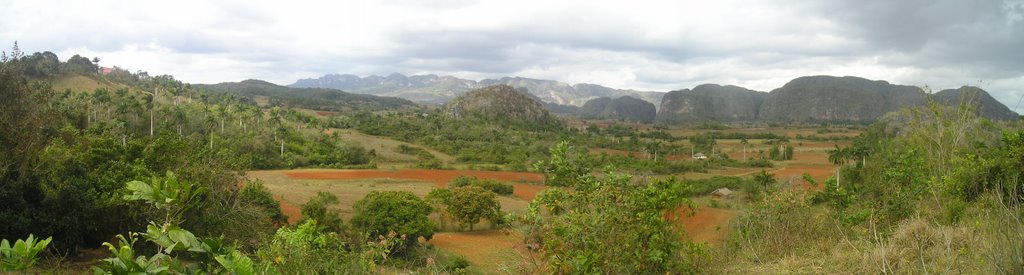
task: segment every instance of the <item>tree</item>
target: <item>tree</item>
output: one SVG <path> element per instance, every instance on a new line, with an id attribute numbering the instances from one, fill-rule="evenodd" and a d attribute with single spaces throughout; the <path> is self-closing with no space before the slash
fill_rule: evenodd
<path id="1" fill-rule="evenodd" d="M 769 173 L 765 170 L 760 170 L 762 171 L 754 175 L 754 182 L 758 185 L 762 187 L 766 190 L 776 183 L 776 179 L 774 178 L 774 174 Z"/>
<path id="2" fill-rule="evenodd" d="M 448 201 L 446 209 L 450 216 L 459 221 L 461 226 L 468 226 L 470 231 L 473 231 L 473 226 L 482 219 L 486 219 L 493 223 L 500 222 L 501 216 L 501 209 L 500 205 L 496 199 L 496 194 L 478 186 L 465 186 L 452 189 Z"/>
<path id="3" fill-rule="evenodd" d="M 353 215 L 351 222 L 356 229 L 371 236 L 386 236 L 391 231 L 404 237 L 404 248 L 408 248 L 418 243 L 418 238 L 423 237 L 429 240 L 433 235 L 436 225 L 429 219 L 429 215 L 432 211 L 432 207 L 427 203 L 409 191 L 372 191 L 363 198 L 355 203 L 353 207 Z M 394 251 L 400 254 L 404 251 Z"/>
<path id="4" fill-rule="evenodd" d="M 749 143 L 747 139 L 745 138 L 741 138 L 741 143 L 743 146 L 743 160 L 746 161 L 747 159 L 746 155 L 747 149 L 747 147 Z"/>
<path id="5" fill-rule="evenodd" d="M 828 159 L 830 163 L 837 166 L 836 171 L 836 185 L 840 187 L 840 174 L 841 168 L 851 157 L 850 151 L 847 147 L 841 148 L 837 146 L 839 145 L 835 145 L 835 149 L 828 152 Z"/>
<path id="6" fill-rule="evenodd" d="M 435 210 L 439 213 L 440 217 L 441 224 L 441 228 L 445 228 L 445 221 L 448 217 L 448 213 L 447 206 L 450 202 L 451 195 L 452 193 L 451 189 L 443 188 L 438 188 L 430 191 L 426 197 L 426 202 L 433 206 Z"/>

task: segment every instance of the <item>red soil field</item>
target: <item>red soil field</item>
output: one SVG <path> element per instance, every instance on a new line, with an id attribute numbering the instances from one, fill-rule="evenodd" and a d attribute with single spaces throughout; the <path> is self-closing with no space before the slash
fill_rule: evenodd
<path id="1" fill-rule="evenodd" d="M 717 244 L 724 240 L 728 233 L 730 227 L 729 222 L 737 215 L 737 211 L 706 207 L 701 207 L 690 217 L 691 209 L 688 207 L 683 207 L 670 215 L 669 219 L 673 219 L 674 222 L 681 224 L 689 239 L 695 242 L 705 242 L 711 244 Z"/>
<path id="2" fill-rule="evenodd" d="M 508 235 L 499 230 L 489 230 L 487 231 L 455 232 L 444 232 L 434 234 L 429 243 L 433 244 L 438 247 L 464 257 L 474 265 L 478 265 L 481 269 L 494 271 L 498 270 L 498 265 L 509 260 L 514 258 L 515 253 L 514 249 L 519 245 L 519 238 L 514 235 Z"/>
<path id="3" fill-rule="evenodd" d="M 385 178 L 432 181 L 440 188 L 445 188 L 450 181 L 459 176 L 471 176 L 483 179 L 490 179 L 505 182 L 529 182 L 538 183 L 543 182 L 543 174 L 536 173 L 493 171 L 453 170 L 439 170 L 412 169 L 408 170 L 343 170 L 321 171 L 284 172 L 289 178 L 302 179 L 326 179 L 339 180 Z M 513 183 L 515 196 L 528 201 L 533 199 L 539 191 L 548 187 L 546 186 L 518 183 Z"/>
<path id="4" fill-rule="evenodd" d="M 540 191 L 544 190 L 548 188 L 548 186 L 527 184 L 515 183 L 513 189 L 513 195 L 521 199 L 528 201 L 532 201 Z"/>
<path id="5" fill-rule="evenodd" d="M 787 167 L 774 171 L 775 177 L 781 184 L 793 180 L 794 183 L 798 183 L 802 187 L 809 190 L 819 190 L 823 188 L 824 182 L 829 176 L 833 176 L 835 171 L 833 167 L 823 166 L 799 166 L 795 167 Z M 804 173 L 808 173 L 818 182 L 817 186 L 813 188 L 807 183 L 802 180 L 802 176 Z"/>
<path id="6" fill-rule="evenodd" d="M 301 218 L 301 212 L 300 208 L 287 202 L 280 196 L 275 196 L 275 198 L 279 203 L 281 209 L 284 215 L 288 216 L 288 224 L 296 224 Z"/>
<path id="7" fill-rule="evenodd" d="M 289 172 L 284 173 L 290 178 L 301 179 L 338 179 L 342 180 L 351 179 L 386 178 L 432 181 L 438 184 L 439 187 L 445 187 L 448 182 L 459 176 L 473 176 L 482 179 L 490 179 L 507 182 L 543 182 L 543 174 L 521 172 L 450 170 L 440 170 L 410 169 L 408 170 L 351 170 L 317 171 Z"/>

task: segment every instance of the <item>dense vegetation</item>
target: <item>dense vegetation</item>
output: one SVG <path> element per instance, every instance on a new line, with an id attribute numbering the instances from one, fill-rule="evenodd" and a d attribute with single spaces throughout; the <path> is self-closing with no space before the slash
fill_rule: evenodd
<path id="1" fill-rule="evenodd" d="M 367 150 L 315 132 L 313 119 L 294 111 L 275 108 L 265 111 L 231 97 L 210 96 L 192 89 L 169 76 L 151 77 L 144 73 L 133 74 L 127 87 L 114 90 L 100 88 L 93 91 L 53 91 L 46 81 L 28 77 L 26 68 L 38 67 L 42 61 L 23 56 L 16 50 L 5 54 L 0 67 L 0 97 L 6 98 L 0 104 L 0 128 L 6 129 L 0 139 L 0 149 L 5 157 L 0 162 L 0 199 L 6 203 L 0 211 L 0 236 L 26 236 L 30 233 L 54 237 L 53 249 L 73 252 L 80 248 L 96 247 L 116 233 L 140 228 L 153 217 L 152 211 L 120 197 L 128 181 L 154 178 L 172 170 L 178 180 L 194 183 L 205 191 L 194 207 L 187 209 L 181 224 L 198 234 L 227 237 L 247 245 L 256 243 L 261 236 L 273 232 L 272 225 L 283 220 L 279 210 L 271 209 L 269 193 L 260 191 L 258 184 L 239 189 L 237 171 L 254 168 L 278 168 L 308 166 L 338 167 L 372 165 Z M 103 78 L 93 71 L 85 71 L 89 77 Z M 74 70 L 57 70 L 58 73 L 78 73 Z M 78 65 L 59 63 L 58 68 Z"/>

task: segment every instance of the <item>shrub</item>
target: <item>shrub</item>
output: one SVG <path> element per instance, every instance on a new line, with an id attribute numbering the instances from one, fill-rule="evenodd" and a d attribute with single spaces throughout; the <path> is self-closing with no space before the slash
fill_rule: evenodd
<path id="1" fill-rule="evenodd" d="M 436 227 L 435 223 L 429 219 L 428 215 L 432 212 L 432 207 L 427 203 L 409 191 L 373 191 L 362 199 L 356 202 L 353 208 L 353 216 L 351 220 L 352 225 L 361 232 L 370 236 L 385 236 L 391 232 L 397 233 L 404 238 L 404 246 L 392 252 L 402 254 L 407 247 L 417 244 L 420 237 L 430 240 Z"/>
<path id="2" fill-rule="evenodd" d="M 249 203 L 259 208 L 264 213 L 271 218 L 271 221 L 276 224 L 283 224 L 287 223 L 288 217 L 284 215 L 281 209 L 280 204 L 272 195 L 269 190 L 265 187 L 261 181 L 257 180 L 253 181 L 248 181 L 246 185 L 241 190 L 239 196 L 241 201 Z"/>
<path id="3" fill-rule="evenodd" d="M 513 195 L 513 185 L 499 182 L 495 180 L 486 179 L 482 180 L 475 177 L 463 176 L 459 176 L 449 183 L 449 188 L 452 188 L 468 186 L 477 186 L 500 195 Z"/>
<path id="4" fill-rule="evenodd" d="M 343 233 L 346 229 L 341 218 L 337 213 L 328 211 L 328 207 L 339 202 L 337 197 L 330 193 L 321 191 L 317 193 L 317 196 L 312 198 L 308 201 L 299 207 L 302 215 L 302 220 L 298 223 L 303 223 L 307 220 L 317 220 L 319 225 L 319 230 L 339 233 Z"/>

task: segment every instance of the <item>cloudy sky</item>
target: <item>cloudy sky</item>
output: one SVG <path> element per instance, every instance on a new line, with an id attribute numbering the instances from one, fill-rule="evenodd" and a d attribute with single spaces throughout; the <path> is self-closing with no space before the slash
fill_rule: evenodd
<path id="1" fill-rule="evenodd" d="M 408 0 L 307 2 L 297 1 L 76 1 L 0 0 L 0 41 L 18 42 L 24 52 L 53 51 L 63 59 L 77 53 L 102 59 L 101 64 L 170 75 L 191 83 L 213 83 L 258 78 L 281 84 L 331 73 L 354 74 L 446 74 L 473 79 L 514 76 L 559 80 L 570 83 L 594 83 L 617 88 L 663 91 L 688 88 L 704 83 L 733 84 L 767 92 L 803 75 L 851 75 L 937 89 L 969 85 L 983 86 L 1006 105 L 1024 114 L 1024 103 L 1017 103 L 1024 94 L 1024 1 L 977 0 L 839 1 L 538 1 Z"/>

